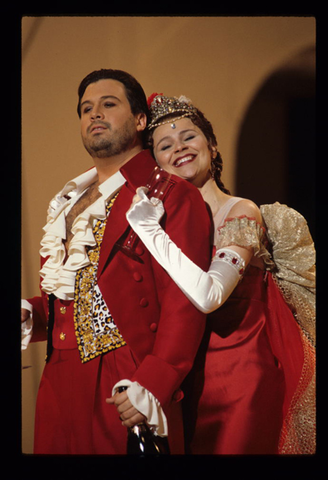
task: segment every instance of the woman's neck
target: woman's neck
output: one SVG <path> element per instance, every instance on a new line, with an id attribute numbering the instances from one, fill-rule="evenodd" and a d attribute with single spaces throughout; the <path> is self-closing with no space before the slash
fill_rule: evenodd
<path id="1" fill-rule="evenodd" d="M 212 215 L 214 217 L 220 209 L 226 202 L 231 196 L 226 194 L 219 189 L 215 182 L 214 178 L 209 178 L 203 186 L 199 190 L 205 202 L 209 205 L 211 209 Z"/>

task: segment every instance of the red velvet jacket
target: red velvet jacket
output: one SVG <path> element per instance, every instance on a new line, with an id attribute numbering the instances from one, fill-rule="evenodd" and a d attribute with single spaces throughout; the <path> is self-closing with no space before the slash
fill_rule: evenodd
<path id="1" fill-rule="evenodd" d="M 191 368 L 205 328 L 206 316 L 197 310 L 189 301 L 159 264 L 155 261 L 141 241 L 139 245 L 142 263 L 135 261 L 116 249 L 115 244 L 129 227 L 125 214 L 130 206 L 137 187 L 145 184 L 155 165 L 149 151 L 145 150 L 141 152 L 120 169 L 126 180 L 108 218 L 101 248 L 98 270 L 98 284 L 116 324 L 138 363 L 138 367 L 131 381 L 137 381 L 155 395 L 163 407 L 170 402 L 174 394 Z M 174 242 L 181 248 L 184 253 L 203 269 L 207 270 L 210 264 L 211 250 L 212 221 L 199 191 L 186 181 L 174 176 L 174 183 L 164 202 L 165 214 L 161 223 Z M 33 341 L 46 340 L 47 306 L 47 296 L 42 291 L 42 297 L 36 297 L 28 300 L 33 304 L 34 326 Z"/>

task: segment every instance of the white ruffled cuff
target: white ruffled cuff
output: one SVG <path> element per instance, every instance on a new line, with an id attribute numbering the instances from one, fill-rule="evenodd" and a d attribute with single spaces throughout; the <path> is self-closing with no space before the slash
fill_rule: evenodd
<path id="1" fill-rule="evenodd" d="M 33 307 L 27 300 L 23 299 L 21 301 L 21 308 L 24 308 L 30 311 L 31 315 L 29 319 L 22 323 L 21 324 L 21 350 L 26 350 L 29 343 L 31 339 L 33 332 Z"/>
<path id="2" fill-rule="evenodd" d="M 124 386 L 128 387 L 127 394 L 130 401 L 135 408 L 147 418 L 147 423 L 153 430 L 155 434 L 162 437 L 166 437 L 168 434 L 167 420 L 163 410 L 158 400 L 147 389 L 143 387 L 137 382 L 132 382 L 129 380 L 122 380 L 115 384 L 112 390 L 112 397 L 120 386 Z"/>

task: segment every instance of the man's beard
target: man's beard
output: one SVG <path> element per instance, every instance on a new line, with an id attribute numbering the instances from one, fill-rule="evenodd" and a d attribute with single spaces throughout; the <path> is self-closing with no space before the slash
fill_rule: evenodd
<path id="1" fill-rule="evenodd" d="M 85 148 L 92 157 L 101 158 L 105 158 L 120 154 L 128 150 L 133 143 L 136 136 L 134 118 L 129 118 L 119 130 L 112 132 L 110 138 L 105 138 L 101 135 L 95 135 L 94 137 L 82 138 Z M 111 132 L 111 127 L 109 123 L 101 121 L 103 122 L 96 122 L 100 125 L 106 126 L 109 132 Z"/>

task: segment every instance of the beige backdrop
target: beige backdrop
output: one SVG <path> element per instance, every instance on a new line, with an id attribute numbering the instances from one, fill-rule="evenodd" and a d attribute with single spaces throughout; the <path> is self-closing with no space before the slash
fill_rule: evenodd
<path id="1" fill-rule="evenodd" d="M 91 160 L 81 144 L 78 117 L 76 111 L 78 85 L 84 76 L 96 69 L 105 68 L 123 69 L 134 75 L 143 86 L 147 96 L 154 92 L 161 92 L 168 95 L 184 94 L 203 110 L 214 126 L 224 163 L 224 181 L 234 194 L 234 181 L 236 146 L 239 130 L 247 108 L 261 86 L 274 71 L 290 61 L 303 50 L 315 46 L 315 19 L 310 17 L 23 17 L 22 22 L 22 166 L 22 298 L 38 295 L 39 245 L 49 200 L 68 180 L 91 166 Z M 22 355 L 22 364 L 33 366 L 22 371 L 22 448 L 24 453 L 32 453 L 34 413 L 37 390 L 44 363 L 45 342 L 31 345 Z"/>

